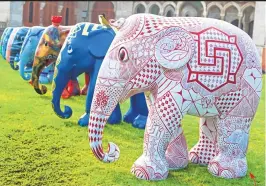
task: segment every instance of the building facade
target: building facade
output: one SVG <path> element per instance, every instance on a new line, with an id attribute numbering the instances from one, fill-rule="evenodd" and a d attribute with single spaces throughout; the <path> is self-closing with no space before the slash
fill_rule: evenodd
<path id="1" fill-rule="evenodd" d="M 266 3 L 258 1 L 197 1 L 89 1 L 87 7 L 87 16 L 86 20 L 90 22 L 98 22 L 97 17 L 98 14 L 105 13 L 109 19 L 118 19 L 121 17 L 127 17 L 133 14 L 140 13 L 150 13 L 170 17 L 176 17 L 180 16 L 185 17 L 205 17 L 218 19 L 226 21 L 240 28 L 250 35 L 253 39 L 258 48 L 260 55 L 262 54 L 262 50 L 266 44 L 266 30 L 265 32 L 266 24 L 265 15 L 266 7 Z M 105 9 L 100 7 L 107 7 Z"/>
<path id="2" fill-rule="evenodd" d="M 46 26 L 51 25 L 51 15 L 60 15 L 63 17 L 62 21 L 62 25 L 73 25 L 77 23 L 77 18 L 80 14 L 79 15 L 78 3 L 80 2 L 74 1 L 2 1 L 0 4 L 0 23 L 4 24 L 4 23 L 8 26 L 35 26 L 37 25 L 42 26 Z"/>
<path id="3" fill-rule="evenodd" d="M 265 17 L 266 3 L 258 1 L 186 1 L 2 1 L 0 4 L 0 31 L 7 26 L 34 26 L 36 25 L 47 26 L 51 24 L 51 15 L 61 15 L 63 18 L 62 25 L 73 25 L 77 23 L 86 21 L 96 23 L 98 23 L 98 15 L 104 13 L 108 19 L 118 19 L 122 17 L 125 18 L 133 14 L 142 13 L 150 13 L 170 17 L 186 16 L 189 17 L 205 17 L 218 19 L 226 21 L 242 29 L 252 37 L 259 50 L 260 55 L 262 52 L 262 48 L 264 48 L 266 44 Z"/>

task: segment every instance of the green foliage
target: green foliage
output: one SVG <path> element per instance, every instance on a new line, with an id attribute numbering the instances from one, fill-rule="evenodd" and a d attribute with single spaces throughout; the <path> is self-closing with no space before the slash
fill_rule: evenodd
<path id="1" fill-rule="evenodd" d="M 257 185 L 265 185 L 265 166 L 264 162 L 265 156 L 265 91 L 263 91 L 258 111 L 251 127 L 249 146 L 247 158 L 248 160 L 248 175 L 244 178 L 229 180 L 215 177 L 209 174 L 206 167 L 190 164 L 185 169 L 177 171 L 171 171 L 167 179 L 163 181 L 154 182 L 150 181 L 138 180 L 130 173 L 130 169 L 135 160 L 142 154 L 144 130 L 136 129 L 126 123 L 111 126 L 109 124 L 105 127 L 103 144 L 106 151 L 108 141 L 115 142 L 119 147 L 121 152 L 119 160 L 115 163 L 107 164 L 98 161 L 93 155 L 90 149 L 88 141 L 88 133 L 87 126 L 83 128 L 77 125 L 78 118 L 84 113 L 85 96 L 75 97 L 61 101 L 61 108 L 65 103 L 73 108 L 73 116 L 69 119 L 63 120 L 56 116 L 52 109 L 51 100 L 51 85 L 48 85 L 48 93 L 45 95 L 38 95 L 30 85 L 19 76 L 18 72 L 11 69 L 8 63 L 1 58 L 0 63 L 0 180 L 0 185 L 83 185 L 105 185 L 109 186 L 114 185 L 154 185 L 211 186 L 220 186 L 253 185 L 253 180 L 250 179 L 249 172 L 251 172 L 256 176 Z M 199 133 L 198 118 L 190 116 L 186 116 L 183 121 L 183 126 L 189 149 L 197 142 Z M 130 101 L 126 101 L 122 106 L 123 113 L 126 113 Z M 84 74 L 79 77 L 81 87 L 84 85 Z"/>

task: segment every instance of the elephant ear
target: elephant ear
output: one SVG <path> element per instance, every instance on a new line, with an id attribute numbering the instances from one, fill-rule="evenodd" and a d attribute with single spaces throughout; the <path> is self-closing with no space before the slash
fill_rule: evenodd
<path id="1" fill-rule="evenodd" d="M 195 52 L 195 41 L 194 41 L 192 36 L 189 32 L 182 28 L 178 27 L 171 27 L 165 29 L 158 33 L 157 38 L 158 36 L 158 39 L 155 45 L 155 56 L 160 65 L 168 69 L 177 69 L 182 67 L 188 63 L 192 58 Z"/>
<path id="2" fill-rule="evenodd" d="M 98 58 L 103 58 L 106 54 L 113 40 L 115 35 L 114 32 L 111 31 L 111 29 L 97 29 L 99 30 L 94 30 L 89 33 L 90 39 L 90 41 L 88 47 L 89 52 L 94 56 Z"/>

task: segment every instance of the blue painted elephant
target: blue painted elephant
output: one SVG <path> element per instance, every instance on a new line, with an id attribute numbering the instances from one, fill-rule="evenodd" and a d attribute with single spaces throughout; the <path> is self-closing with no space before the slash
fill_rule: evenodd
<path id="1" fill-rule="evenodd" d="M 20 53 L 19 60 L 19 68 L 20 76 L 25 80 L 30 80 L 32 71 L 32 67 L 34 59 L 35 51 L 45 28 L 46 27 L 35 26 L 30 28 L 26 36 L 25 37 Z M 49 75 L 53 72 L 53 65 L 49 65 L 49 66 L 44 68 L 40 75 L 39 82 L 43 84 L 47 84 L 51 82 L 53 76 Z"/>
<path id="2" fill-rule="evenodd" d="M 14 28 L 13 27 L 9 27 L 7 31 L 6 32 L 4 39 L 3 37 L 2 50 L 2 55 L 5 60 L 6 60 L 6 54 L 7 44 L 10 36 Z"/>
<path id="3" fill-rule="evenodd" d="M 89 118 L 91 104 L 93 96 L 98 73 L 106 53 L 115 36 L 115 32 L 112 28 L 108 28 L 101 25 L 90 23 L 77 23 L 71 30 L 61 50 L 58 58 L 56 64 L 53 84 L 52 85 L 52 92 L 53 96 L 52 101 L 53 110 L 59 117 L 65 119 L 71 117 L 72 113 L 71 107 L 65 106 L 65 111 L 60 110 L 60 97 L 64 88 L 69 80 L 76 77 L 85 72 L 90 75 L 90 81 L 86 101 L 86 113 L 82 116 L 78 122 L 80 126 L 87 126 Z M 131 107 L 124 118 L 124 121 L 131 123 L 138 115 L 142 126 L 135 126 L 139 128 L 145 128 L 148 111 L 144 95 L 143 92 L 130 98 Z M 111 124 L 116 124 L 121 122 L 122 116 L 119 104 L 116 107 L 108 121 Z M 111 84 L 116 82 L 110 82 Z M 100 103 L 102 100 L 99 100 Z"/>
<path id="4" fill-rule="evenodd" d="M 11 34 L 14 34 L 13 42 L 11 41 L 8 42 L 8 45 L 11 44 L 8 47 L 7 55 L 10 55 L 5 57 L 7 57 L 11 67 L 13 70 L 17 70 L 19 69 L 19 65 L 15 66 L 15 62 L 18 62 L 19 60 L 19 56 L 22 45 L 26 35 L 29 29 L 29 27 L 21 27 L 19 28 L 18 28 L 17 32 L 13 33 Z M 11 40 L 11 37 L 10 37 L 9 41 L 10 40 Z M 14 32 L 14 30 L 12 31 Z"/>
<path id="5" fill-rule="evenodd" d="M 0 53 L 2 56 L 2 46 L 4 38 L 7 32 L 10 27 L 6 27 L 4 31 L 1 36 L 0 45 Z"/>

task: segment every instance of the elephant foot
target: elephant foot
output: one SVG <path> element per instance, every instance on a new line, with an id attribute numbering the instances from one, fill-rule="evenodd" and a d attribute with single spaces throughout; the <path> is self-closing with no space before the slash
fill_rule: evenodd
<path id="1" fill-rule="evenodd" d="M 168 146 L 165 154 L 166 158 L 169 168 L 169 170 L 177 170 L 185 168 L 188 165 L 189 161 L 187 146 L 186 140 L 184 135 L 182 131 L 181 133 L 174 138 L 174 140 L 171 140 L 171 141 Z"/>
<path id="2" fill-rule="evenodd" d="M 142 155 L 135 161 L 131 169 L 131 173 L 135 175 L 137 178 L 145 180 L 163 180 L 167 178 L 168 174 L 168 167 L 163 161 L 159 160 L 151 160 L 150 157 L 145 157 L 147 156 Z M 155 158 L 154 156 L 153 158 Z"/>
<path id="3" fill-rule="evenodd" d="M 147 118 L 147 116 L 139 115 L 134 119 L 134 120 L 132 124 L 133 127 L 140 129 L 145 129 Z"/>
<path id="4" fill-rule="evenodd" d="M 89 119 L 89 115 L 86 113 L 84 113 L 80 118 L 78 122 L 78 126 L 79 125 L 82 127 L 88 126 Z"/>
<path id="5" fill-rule="evenodd" d="M 215 176 L 229 179 L 232 178 L 238 178 L 243 177 L 246 175 L 247 171 L 247 164 L 246 157 L 240 158 L 235 158 L 231 156 L 233 155 L 227 156 L 226 156 L 219 154 L 221 155 L 219 155 L 212 159 L 208 165 L 208 170 L 211 174 Z"/>
<path id="6" fill-rule="evenodd" d="M 119 124 L 121 122 L 121 118 L 117 116 L 112 114 L 109 118 L 107 122 L 108 122 L 108 123 L 113 125 L 114 124 Z"/>
<path id="7" fill-rule="evenodd" d="M 84 86 L 81 91 L 80 94 L 83 95 L 87 95 L 88 87 L 89 86 L 84 85 Z"/>
<path id="8" fill-rule="evenodd" d="M 133 123 L 135 119 L 139 114 L 131 110 L 130 110 L 124 115 L 123 120 L 124 122 L 128 123 L 133 124 Z"/>
<path id="9" fill-rule="evenodd" d="M 215 151 L 215 146 L 212 141 L 207 138 L 203 136 L 202 135 L 202 139 L 189 151 L 189 159 L 192 163 L 197 164 L 204 165 L 208 165 L 210 161 L 214 158 L 216 154 Z"/>

